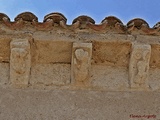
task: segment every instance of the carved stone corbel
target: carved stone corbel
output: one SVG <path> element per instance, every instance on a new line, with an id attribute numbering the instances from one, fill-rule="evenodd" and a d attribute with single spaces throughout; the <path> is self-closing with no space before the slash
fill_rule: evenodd
<path id="1" fill-rule="evenodd" d="M 83 29 L 87 29 L 91 26 L 94 26 L 95 22 L 92 18 L 88 16 L 83 15 L 81 16 L 80 16 L 74 19 L 72 23 L 72 28 L 74 29 L 78 29 L 82 30 Z"/>
<path id="2" fill-rule="evenodd" d="M 45 16 L 44 19 L 44 23 L 51 19 L 52 19 L 52 26 L 56 26 L 57 25 L 61 26 L 61 27 L 66 29 L 67 27 L 66 23 L 67 21 L 66 17 L 62 14 L 57 12 L 53 13 L 51 13 Z"/>
<path id="3" fill-rule="evenodd" d="M 144 20 L 139 18 L 135 18 L 137 19 L 134 19 L 128 22 L 127 25 L 127 31 L 130 33 L 134 32 L 132 31 L 137 31 L 137 30 L 143 33 L 144 34 L 150 35 L 154 35 L 158 34 L 158 33 L 160 29 L 158 26 L 158 24 L 157 24 L 152 28 L 150 28 L 148 23 Z"/>
<path id="4" fill-rule="evenodd" d="M 13 40 L 10 44 L 11 51 L 10 58 L 10 81 L 12 85 L 28 85 L 30 74 L 31 62 L 30 45 L 29 41 L 26 39 L 17 39 Z"/>
<path id="5" fill-rule="evenodd" d="M 92 48 L 92 43 L 73 43 L 72 54 L 71 72 L 71 83 L 78 85 L 87 85 L 89 83 L 90 73 L 91 64 Z"/>
<path id="6" fill-rule="evenodd" d="M 151 53 L 151 47 L 150 45 L 134 44 L 132 48 L 132 51 L 130 59 L 129 68 L 129 76 L 130 86 L 131 88 L 140 89 L 147 89 L 149 88 L 148 83 L 148 76 L 149 68 L 149 64 Z"/>
<path id="7" fill-rule="evenodd" d="M 127 24 L 127 28 L 128 32 L 131 32 L 135 30 L 141 30 L 142 26 L 144 29 L 144 26 L 147 30 L 149 28 L 149 24 L 144 20 L 139 18 L 134 18 L 136 19 L 130 20 Z"/>

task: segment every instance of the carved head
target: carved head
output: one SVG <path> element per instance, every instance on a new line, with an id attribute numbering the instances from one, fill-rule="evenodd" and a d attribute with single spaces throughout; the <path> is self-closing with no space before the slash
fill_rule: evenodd
<path id="1" fill-rule="evenodd" d="M 81 16 L 80 16 L 74 19 L 72 23 L 72 25 L 77 25 L 77 27 L 79 27 L 83 29 L 87 27 L 86 26 L 88 23 L 95 24 L 95 22 L 92 18 L 88 16 L 83 15 Z"/>
<path id="2" fill-rule="evenodd" d="M 95 24 L 95 22 L 92 18 L 88 16 L 83 15 L 81 16 L 80 16 L 74 19 L 72 23 L 73 24 L 77 22 L 78 21 L 81 23 L 86 23 L 91 22 L 89 23 Z"/>
<path id="3" fill-rule="evenodd" d="M 24 21 L 30 22 L 34 21 L 38 22 L 38 19 L 33 13 L 29 12 L 24 12 L 20 14 L 15 18 L 15 21 L 17 21 L 21 19 Z"/>
<path id="4" fill-rule="evenodd" d="M 63 14 L 56 12 L 52 13 L 51 13 L 45 16 L 43 21 L 45 22 L 51 19 L 53 20 L 53 24 L 54 23 L 60 24 L 60 21 L 64 21 L 65 24 L 67 21 L 67 19 Z"/>
<path id="5" fill-rule="evenodd" d="M 142 29 L 140 28 L 145 27 L 149 28 L 149 24 L 144 20 L 139 18 L 135 18 L 137 19 L 134 19 L 128 22 L 127 24 L 127 28 L 129 28 L 133 26 L 138 29 Z"/>
<path id="6" fill-rule="evenodd" d="M 148 45 L 136 45 L 134 48 L 136 52 L 134 52 L 134 58 L 138 60 L 142 59 L 143 60 L 148 60 L 150 56 L 151 47 Z"/>
<path id="7" fill-rule="evenodd" d="M 108 22 L 106 23 L 110 26 L 116 26 L 114 25 L 118 23 L 122 25 L 123 25 L 122 21 L 116 17 L 114 16 L 110 16 L 106 17 L 104 20 L 103 19 L 101 23 Z"/>
<path id="8" fill-rule="evenodd" d="M 134 56 L 136 60 L 137 58 L 137 60 L 141 59 L 142 55 L 142 51 L 140 50 L 136 52 Z"/>
<path id="9" fill-rule="evenodd" d="M 81 61 L 87 59 L 88 57 L 88 52 L 82 49 L 78 49 L 75 51 L 75 55 L 77 59 Z"/>
<path id="10" fill-rule="evenodd" d="M 0 13 L 0 21 L 3 21 L 5 19 L 8 21 L 10 21 L 10 19 L 6 14 L 2 13 Z"/>

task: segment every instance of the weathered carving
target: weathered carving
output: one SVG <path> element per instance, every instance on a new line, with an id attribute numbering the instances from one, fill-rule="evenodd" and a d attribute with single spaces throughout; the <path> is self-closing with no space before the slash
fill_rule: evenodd
<path id="1" fill-rule="evenodd" d="M 90 23 L 91 24 L 95 24 L 95 22 L 92 18 L 88 16 L 83 15 L 81 16 L 80 16 L 74 19 L 72 23 L 72 27 L 75 29 L 75 28 L 84 29 L 88 28 L 88 24 Z"/>
<path id="2" fill-rule="evenodd" d="M 91 63 L 92 49 L 92 44 L 90 43 L 74 43 L 73 46 L 72 60 L 71 71 L 72 72 L 71 77 L 71 82 L 77 84 L 81 84 L 85 85 L 89 82 L 90 72 Z"/>
<path id="3" fill-rule="evenodd" d="M 51 13 L 45 16 L 44 19 L 44 23 L 48 21 L 50 21 L 52 20 L 53 27 L 54 26 L 57 24 L 61 26 L 63 28 L 67 28 L 66 21 L 67 23 L 67 20 L 65 16 L 63 14 L 55 12 L 56 13 Z"/>
<path id="4" fill-rule="evenodd" d="M 15 29 L 15 28 L 18 28 L 18 26 L 21 26 L 19 25 L 20 21 L 16 22 L 16 23 L 14 23 L 10 21 L 10 18 L 6 14 L 3 13 L 0 13 L 0 22 L 4 23 L 7 27 L 9 27 L 10 29 Z M 18 26 L 17 26 L 18 25 Z"/>
<path id="5" fill-rule="evenodd" d="M 97 25 L 90 23 L 86 24 L 90 27 L 88 28 L 92 28 L 93 30 L 100 31 L 104 31 L 105 30 L 106 32 L 107 28 L 109 30 L 113 30 L 117 32 L 118 33 L 124 33 L 126 30 L 126 28 L 123 24 L 121 20 L 113 16 L 108 16 L 110 17 L 107 17 L 103 20 L 102 20 L 101 24 Z"/>
<path id="6" fill-rule="evenodd" d="M 158 30 L 159 32 L 159 27 L 158 29 L 150 28 L 148 23 L 144 20 L 139 18 L 135 18 L 137 19 L 134 19 L 128 22 L 127 25 L 127 31 L 130 32 L 134 31 L 139 30 L 143 32 L 143 34 L 154 35 L 152 34 L 157 34 Z"/>
<path id="7" fill-rule="evenodd" d="M 135 29 L 141 30 L 140 29 L 145 26 L 146 28 L 150 28 L 149 27 L 148 23 L 144 20 L 139 18 L 135 18 L 135 19 L 129 21 L 127 24 L 128 31 L 131 31 Z"/>
<path id="8" fill-rule="evenodd" d="M 8 20 L 9 22 L 10 20 L 10 19 L 6 14 L 2 13 L 0 13 L 0 22 L 3 21 L 4 18 Z"/>
<path id="9" fill-rule="evenodd" d="M 23 28 L 25 23 L 27 22 L 31 22 L 32 24 L 33 20 L 35 24 L 35 22 L 38 23 L 38 19 L 33 13 L 29 12 L 25 12 L 20 14 L 16 17 L 15 18 L 15 22 L 10 22 L 10 19 L 4 15 L 1 15 L 1 17 L 4 16 L 2 19 L 5 25 L 11 29 L 15 30 L 13 29 L 19 29 Z"/>
<path id="10" fill-rule="evenodd" d="M 19 21 L 19 19 L 22 19 L 23 21 L 32 22 L 33 20 L 38 22 L 38 19 L 33 13 L 29 12 L 24 12 L 15 17 L 15 21 Z"/>
<path id="11" fill-rule="evenodd" d="M 17 40 L 13 40 L 10 44 L 11 49 L 10 62 L 10 78 L 11 84 L 27 85 L 29 80 L 30 71 L 31 63 L 30 46 L 30 45 L 27 39 L 19 39 Z"/>
<path id="12" fill-rule="evenodd" d="M 130 60 L 129 69 L 129 73 L 130 87 L 133 88 L 146 88 L 150 87 L 148 86 L 148 82 L 147 80 L 148 78 L 149 64 L 151 53 L 151 46 L 149 45 L 143 45 L 137 44 L 139 45 L 134 44 L 136 45 L 133 45 L 133 47 Z"/>

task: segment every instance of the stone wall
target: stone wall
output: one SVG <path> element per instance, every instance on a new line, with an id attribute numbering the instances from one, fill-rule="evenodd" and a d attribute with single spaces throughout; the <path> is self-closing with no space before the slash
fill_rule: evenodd
<path id="1" fill-rule="evenodd" d="M 121 91 L 144 90 L 152 90 L 156 91 L 160 89 L 159 60 L 158 62 L 160 52 L 158 48 L 159 44 L 155 44 L 154 37 L 152 36 L 142 36 L 146 39 L 146 43 L 136 40 L 130 40 L 131 36 L 114 34 L 113 39 L 112 37 L 108 38 L 108 34 L 105 34 L 104 39 L 94 39 L 91 41 L 79 41 L 67 40 L 70 39 L 66 36 L 62 36 L 64 40 L 55 39 L 51 34 L 50 39 L 37 39 L 32 36 L 22 38 L 23 35 L 19 37 L 15 36 L 6 36 L 6 39 L 2 34 L 0 41 L 2 42 L 1 47 L 0 56 L 1 60 L 0 65 L 0 85 L 4 86 L 17 87 L 38 87 L 47 88 L 58 87 L 77 88 L 96 89 L 114 91 Z M 101 36 L 102 34 L 94 36 Z M 157 39 L 158 42 L 158 36 Z"/>
<path id="2" fill-rule="evenodd" d="M 92 31 L 98 29 L 96 26 L 90 25 L 93 30 L 85 26 L 81 22 L 81 26 L 71 25 L 73 26 L 66 26 L 60 22 L 54 22 L 54 25 L 51 30 L 50 27 L 43 28 L 40 23 L 35 24 L 35 22 L 23 19 L 23 24 L 13 22 L 1 21 L 0 28 L 1 32 L 0 39 L 0 85 L 4 87 L 29 88 L 40 88 L 50 89 L 55 87 L 71 89 L 90 89 L 97 90 L 120 91 L 159 91 L 160 89 L 160 39 L 158 35 L 145 34 L 143 29 L 132 30 L 128 29 L 128 31 L 133 33 L 125 33 L 117 32 L 117 28 L 110 28 L 110 31 Z M 51 23 L 42 23 L 46 25 Z"/>

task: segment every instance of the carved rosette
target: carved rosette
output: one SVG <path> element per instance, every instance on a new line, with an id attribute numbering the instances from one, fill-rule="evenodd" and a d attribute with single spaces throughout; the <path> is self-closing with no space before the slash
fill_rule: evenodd
<path id="1" fill-rule="evenodd" d="M 144 89 L 149 88 L 148 83 L 148 78 L 149 64 L 151 53 L 151 47 L 150 45 L 146 45 L 137 44 L 133 45 L 132 51 L 130 59 L 129 68 L 129 73 L 130 87 L 133 88 L 137 88 Z"/>
<path id="2" fill-rule="evenodd" d="M 15 39 L 17 40 L 13 40 L 10 44 L 11 51 L 10 58 L 10 80 L 11 84 L 16 85 L 28 85 L 30 72 L 31 64 L 30 46 L 30 44 L 28 40 L 26 39 Z"/>
<path id="3" fill-rule="evenodd" d="M 73 84 L 82 85 L 87 85 L 89 83 L 90 73 L 91 62 L 92 50 L 92 43 L 73 43 L 72 55 L 72 59 L 71 72 L 72 72 L 71 75 L 71 81 Z"/>

